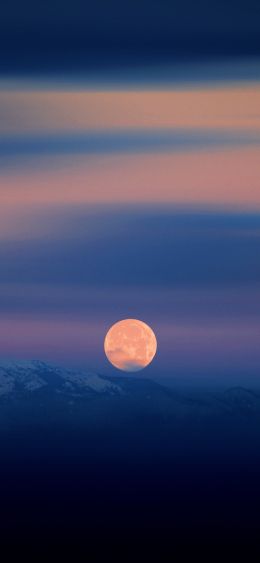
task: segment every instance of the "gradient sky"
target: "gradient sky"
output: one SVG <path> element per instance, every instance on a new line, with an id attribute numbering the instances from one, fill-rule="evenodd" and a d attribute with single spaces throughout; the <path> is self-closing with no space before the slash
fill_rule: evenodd
<path id="1" fill-rule="evenodd" d="M 1 52 L 5 51 L 5 57 L 1 57 L 0 70 L 5 73 L 12 72 L 22 73 L 26 71 L 39 74 L 43 71 L 86 71 L 94 75 L 100 70 L 110 75 L 111 67 L 116 71 L 146 64 L 161 64 L 190 60 L 232 56 L 250 56 L 259 55 L 259 40 L 260 24 L 258 0 L 217 0 L 210 3 L 204 0 L 176 2 L 175 0 L 127 0 L 123 3 L 119 0 L 97 0 L 91 3 L 84 0 L 47 0 L 43 3 L 36 3 L 32 0 L 12 0 L 2 6 L 0 30 L 0 44 Z"/>
<path id="2" fill-rule="evenodd" d="M 103 350 L 104 335 L 112 323 L 125 317 L 139 318 L 152 325 L 158 339 L 158 354 L 146 373 L 157 377 L 206 378 L 210 381 L 255 378 L 259 375 L 260 293 L 260 190 L 259 186 L 260 90 L 257 3 L 249 2 L 245 10 L 240 3 L 217 3 L 215 11 L 202 1 L 194 12 L 194 4 L 175 5 L 176 13 L 167 18 L 168 3 L 149 3 L 149 18 L 145 18 L 147 2 L 142 5 L 128 4 L 123 16 L 118 2 L 118 21 L 108 14 L 105 2 L 91 8 L 86 21 L 84 5 L 78 1 L 83 14 L 80 20 L 75 6 L 57 1 L 41 14 L 29 0 L 22 14 L 18 2 L 15 10 L 5 7 L 0 27 L 1 45 L 5 40 L 6 58 L 0 69 L 0 353 L 4 357 L 36 358 L 89 366 L 104 373 L 117 373 L 107 362 Z M 44 37 L 49 39 L 47 51 Z"/>

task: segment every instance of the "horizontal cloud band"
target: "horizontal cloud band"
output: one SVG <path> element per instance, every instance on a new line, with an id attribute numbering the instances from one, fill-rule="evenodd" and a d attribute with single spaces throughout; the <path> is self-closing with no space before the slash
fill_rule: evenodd
<path id="1" fill-rule="evenodd" d="M 0 159 L 4 162 L 9 159 L 46 155 L 73 154 L 89 154 L 151 152 L 175 151 L 174 152 L 218 147 L 252 145 L 260 145 L 260 136 L 258 132 L 231 131 L 220 132 L 216 130 L 190 129 L 160 130 L 156 129 L 151 131 L 139 130 L 122 130 L 98 132 L 94 131 L 80 134 L 38 135 L 32 135 L 0 137 Z"/>
<path id="2" fill-rule="evenodd" d="M 260 214 L 225 213 L 205 211 L 194 211 L 158 210 L 154 208 L 137 210 L 124 208 L 105 210 L 101 211 L 94 207 L 91 214 L 88 208 L 76 207 L 51 214 L 50 209 L 41 210 L 38 222 L 32 224 L 31 239 L 23 240 L 19 237 L 5 238 L 0 242 L 1 283 L 15 283 L 18 279 L 21 284 L 44 283 L 102 287 L 198 287 L 235 286 L 260 284 L 259 246 L 260 234 Z M 46 232 L 41 230 L 44 223 Z"/>

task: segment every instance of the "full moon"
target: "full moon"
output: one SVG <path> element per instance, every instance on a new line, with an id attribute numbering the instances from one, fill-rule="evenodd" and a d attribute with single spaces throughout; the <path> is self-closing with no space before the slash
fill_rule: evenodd
<path id="1" fill-rule="evenodd" d="M 157 343 L 155 335 L 152 329 L 145 322 L 135 319 L 125 319 L 115 323 L 109 330 L 106 335 L 104 343 L 105 354 L 112 365 L 121 370 L 129 372 L 135 372 L 141 370 L 151 363 L 156 353 L 157 347 Z"/>

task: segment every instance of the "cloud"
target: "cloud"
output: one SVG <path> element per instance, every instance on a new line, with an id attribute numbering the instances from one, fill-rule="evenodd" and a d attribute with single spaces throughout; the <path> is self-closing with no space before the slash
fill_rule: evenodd
<path id="1" fill-rule="evenodd" d="M 189 287 L 183 288 L 177 287 L 167 288 L 163 285 L 154 287 L 131 287 L 127 286 L 115 287 L 93 287 L 45 283 L 47 284 L 21 284 L 18 279 L 16 283 L 0 283 L 0 316 L 6 316 L 28 318 L 39 318 L 54 317 L 61 320 L 85 319 L 94 318 L 98 323 L 105 319 L 108 326 L 123 316 L 127 318 L 144 318 L 151 326 L 158 321 L 168 322 L 170 318 L 179 323 L 183 321 L 196 324 L 198 320 L 203 326 L 213 320 L 219 322 L 227 320 L 237 322 L 241 318 L 255 320 L 260 319 L 260 284 L 254 284 L 250 286 L 228 287 Z"/>
<path id="2" fill-rule="evenodd" d="M 150 153 L 196 151 L 200 149 L 223 147 L 256 146 L 260 144 L 260 137 L 258 133 L 253 131 L 249 132 L 230 131 L 220 132 L 216 130 L 193 130 L 174 130 L 130 131 L 89 132 L 84 134 L 28 136 L 4 137 L 0 138 L 0 161 L 3 166 L 10 165 L 17 160 L 23 162 L 23 159 L 31 159 L 37 157 L 49 155 L 78 155 L 82 154 L 89 155 L 133 153 Z"/>
<path id="3" fill-rule="evenodd" d="M 82 287 L 141 287 L 145 288 L 162 287 L 166 288 L 240 286 L 260 283 L 259 246 L 260 214 L 248 214 L 201 211 L 179 211 L 162 209 L 158 212 L 154 208 L 137 210 L 124 208 L 97 211 L 90 216 L 88 211 L 81 207 L 74 208 L 72 213 L 64 207 L 62 221 L 58 222 L 57 231 L 53 228 L 49 237 L 37 235 L 37 226 L 32 237 L 24 240 L 12 238 L 2 239 L 0 243 L 1 283 L 15 283 L 18 279 L 21 284 L 61 284 L 67 286 L 72 285 Z M 50 225 L 50 216 L 46 209 L 46 225 Z M 55 214 L 51 220 L 55 221 Z"/>
<path id="4" fill-rule="evenodd" d="M 84 206 L 94 204 L 111 206 L 121 204 L 149 205 L 153 204 L 206 205 L 226 205 L 243 209 L 260 207 L 259 176 L 259 147 L 245 147 L 235 148 L 231 146 L 227 148 L 215 147 L 215 151 L 210 149 L 178 152 L 162 152 L 147 154 L 122 154 L 84 155 L 53 156 L 49 155 L 32 158 L 10 158 L 10 169 L 3 169 L 1 175 L 1 187 L 0 230 L 4 223 L 8 225 L 7 216 L 11 214 L 9 222 L 10 228 L 14 228 L 20 222 L 14 218 L 17 214 L 29 213 L 33 215 L 35 206 L 45 209 L 48 205 L 50 216 L 54 207 L 68 205 L 70 208 L 76 204 Z"/>
<path id="5" fill-rule="evenodd" d="M 259 110 L 260 89 L 258 81 L 226 84 L 220 83 L 217 88 L 211 84 L 190 85 L 174 87 L 169 84 L 167 88 L 144 87 L 136 89 L 124 87 L 124 89 L 103 87 L 87 88 L 76 83 L 54 89 L 52 84 L 43 85 L 36 83 L 16 83 L 0 81 L 0 135 L 36 136 L 40 134 L 44 136 L 52 134 L 56 136 L 63 133 L 67 137 L 71 134 L 80 134 L 85 135 L 95 133 L 106 134 L 134 132 L 138 135 L 144 131 L 159 135 L 165 130 L 177 132 L 183 128 L 185 132 L 203 130 L 208 130 L 211 135 L 214 130 L 231 132 L 238 131 L 260 131 Z"/>

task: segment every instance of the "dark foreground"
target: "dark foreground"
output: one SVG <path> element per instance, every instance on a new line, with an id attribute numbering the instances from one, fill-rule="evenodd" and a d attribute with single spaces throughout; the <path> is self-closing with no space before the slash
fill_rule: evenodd
<path id="1" fill-rule="evenodd" d="M 1 537 L 18 543 L 27 541 L 31 543 L 52 541 L 64 548 L 67 542 L 87 548 L 96 541 L 98 548 L 103 548 L 107 543 L 140 542 L 148 547 L 155 541 L 169 542 L 173 548 L 182 542 L 199 543 L 234 542 L 234 548 L 240 542 L 252 542 L 258 538 L 260 527 L 260 451 L 259 444 L 260 432 L 246 420 L 239 427 L 210 424 L 205 427 L 184 425 L 176 429 L 167 426 L 141 428 L 129 425 L 121 425 L 119 420 L 117 429 L 113 428 L 88 431 L 82 428 L 74 428 L 73 432 L 58 427 L 50 429 L 19 428 L 16 433 L 9 434 L 1 443 L 0 493 L 1 497 Z"/>
<path id="2" fill-rule="evenodd" d="M 117 396 L 73 396 L 73 400 L 61 393 L 51 394 L 49 389 L 32 394 L 4 398 L 1 403 L 0 426 L 1 463 L 0 468 L 0 497 L 1 545 L 19 552 L 23 545 L 35 549 L 38 557 L 45 547 L 54 558 L 54 548 L 60 554 L 55 560 L 63 560 L 70 548 L 74 554 L 71 560 L 105 560 L 112 549 L 116 549 L 122 562 L 131 554 L 132 561 L 149 561 L 156 552 L 158 561 L 181 560 L 177 553 L 188 554 L 191 561 L 196 549 L 203 547 L 211 561 L 217 548 L 232 550 L 231 562 L 243 546 L 249 552 L 258 542 L 260 535 L 260 426 L 259 395 L 243 390 L 232 391 L 211 403 L 202 396 L 184 401 L 163 393 L 160 387 L 151 387 L 147 396 L 147 391 Z"/>

